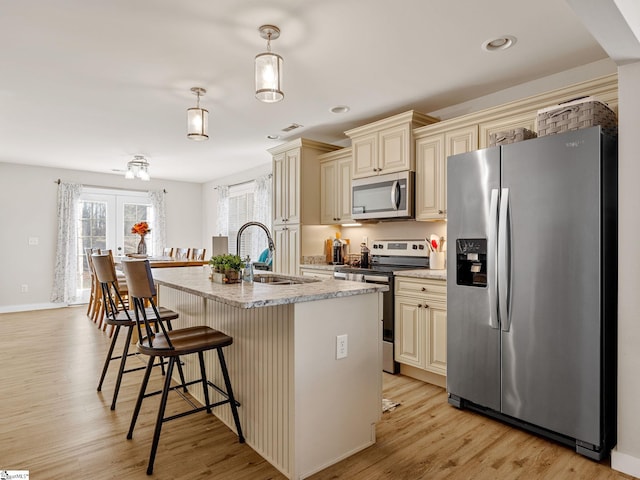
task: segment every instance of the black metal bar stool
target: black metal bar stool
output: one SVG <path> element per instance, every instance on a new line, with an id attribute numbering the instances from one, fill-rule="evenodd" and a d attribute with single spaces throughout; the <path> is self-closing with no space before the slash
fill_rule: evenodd
<path id="1" fill-rule="evenodd" d="M 157 311 L 153 298 L 157 295 L 148 260 L 144 261 L 126 261 L 122 263 L 129 290 L 129 295 L 134 303 L 139 339 L 137 346 L 138 352 L 149 356 L 148 364 L 134 410 L 127 438 L 131 440 L 143 399 L 157 392 L 147 394 L 146 389 L 155 357 L 168 358 L 168 366 L 160 403 L 148 465 L 147 474 L 152 474 L 156 454 L 163 423 L 175 419 L 201 411 L 212 412 L 211 408 L 226 404 L 230 405 L 240 443 L 245 441 L 241 427 L 237 408 L 239 405 L 235 399 L 222 349 L 233 343 L 233 338 L 207 326 L 197 326 L 167 331 L 161 321 L 159 331 L 153 331 L 144 302 L 150 302 L 152 310 Z M 164 417 L 169 391 L 198 383 L 202 384 L 205 401 L 205 405 L 168 417 Z M 171 387 L 171 375 L 178 356 L 197 353 L 201 375 L 200 379 L 184 383 L 183 378 L 181 385 Z M 207 381 L 203 352 L 216 349 L 227 392 Z M 226 398 L 221 401 L 211 404 L 208 390 L 209 384 Z"/>
<path id="2" fill-rule="evenodd" d="M 103 299 L 106 324 L 115 327 L 110 346 L 103 368 L 97 389 L 101 391 L 111 361 L 120 359 L 120 364 L 111 405 L 111 410 L 115 409 L 123 374 L 144 369 L 145 365 L 135 368 L 125 369 L 127 358 L 138 354 L 137 352 L 129 353 L 129 347 L 136 322 L 133 311 L 128 311 L 126 303 L 121 296 L 114 264 L 112 258 L 109 254 L 93 254 L 91 258 L 95 272 L 97 282 L 101 289 Z M 167 327 L 171 330 L 171 321 L 179 318 L 177 313 L 161 306 L 156 311 L 149 307 L 145 309 L 149 321 L 155 323 L 158 319 L 167 322 Z M 127 333 L 122 354 L 117 356 L 113 356 L 119 333 L 121 328 L 127 328 Z M 184 381 L 184 375 L 179 364 L 179 373 Z"/>

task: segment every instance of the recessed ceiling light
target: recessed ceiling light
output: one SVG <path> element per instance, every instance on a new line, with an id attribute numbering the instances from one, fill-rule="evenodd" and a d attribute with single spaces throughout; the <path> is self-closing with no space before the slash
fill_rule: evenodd
<path id="1" fill-rule="evenodd" d="M 503 36 L 492 39 L 485 41 L 482 45 L 482 49 L 486 51 L 490 52 L 507 49 L 514 45 L 517 41 L 516 37 L 508 35 Z"/>
<path id="2" fill-rule="evenodd" d="M 271 134 L 269 135 L 267 135 L 266 138 L 272 140 L 276 140 L 280 138 L 280 136 L 279 135 Z"/>
<path id="3" fill-rule="evenodd" d="M 350 111 L 350 107 L 345 105 L 339 105 L 332 107 L 330 110 L 330 112 L 337 114 L 346 113 L 349 111 Z"/>

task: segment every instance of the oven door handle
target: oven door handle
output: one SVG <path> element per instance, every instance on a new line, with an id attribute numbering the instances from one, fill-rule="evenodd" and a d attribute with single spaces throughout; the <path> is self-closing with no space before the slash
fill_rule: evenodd
<path id="1" fill-rule="evenodd" d="M 367 274 L 363 275 L 363 281 L 367 283 L 385 284 L 386 285 L 390 283 L 388 277 L 372 275 L 365 275 Z"/>

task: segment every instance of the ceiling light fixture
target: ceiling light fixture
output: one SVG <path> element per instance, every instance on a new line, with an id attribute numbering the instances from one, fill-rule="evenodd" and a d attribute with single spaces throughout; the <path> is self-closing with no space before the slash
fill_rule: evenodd
<path id="1" fill-rule="evenodd" d="M 513 46 L 517 41 L 516 37 L 509 35 L 504 36 L 485 41 L 482 45 L 482 49 L 488 52 L 492 52 L 500 50 L 504 50 L 509 48 Z"/>
<path id="2" fill-rule="evenodd" d="M 280 101 L 284 98 L 284 94 L 282 90 L 283 58 L 279 55 L 271 52 L 271 47 L 270 42 L 280 37 L 280 29 L 272 25 L 263 25 L 258 29 L 262 38 L 267 39 L 267 52 L 256 55 L 255 60 L 255 78 L 256 98 L 261 101 L 267 103 L 274 103 Z"/>
<path id="3" fill-rule="evenodd" d="M 125 179 L 133 179 L 138 178 L 144 181 L 150 181 L 150 176 L 148 172 L 149 162 L 141 155 L 135 155 L 133 160 L 129 161 L 127 164 L 127 169 L 125 175 Z"/>
<path id="4" fill-rule="evenodd" d="M 208 110 L 200 107 L 200 96 L 204 96 L 206 89 L 199 87 L 192 87 L 191 92 L 197 96 L 197 103 L 196 107 L 190 108 L 187 111 L 187 116 L 188 130 L 187 137 L 193 140 L 198 141 L 206 140 L 209 138 L 208 133 Z"/>

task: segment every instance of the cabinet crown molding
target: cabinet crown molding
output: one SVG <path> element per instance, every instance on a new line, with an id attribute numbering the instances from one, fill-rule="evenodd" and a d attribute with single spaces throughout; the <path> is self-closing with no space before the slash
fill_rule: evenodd
<path id="1" fill-rule="evenodd" d="M 341 149 L 342 147 L 334 145 L 316 141 L 304 138 L 298 138 L 266 150 L 273 155 L 279 154 L 285 152 L 294 148 L 303 147 L 308 147 L 320 151 L 330 152 L 336 150 Z"/>
<path id="2" fill-rule="evenodd" d="M 413 110 L 412 110 L 395 115 L 346 131 L 345 134 L 351 138 L 366 134 L 390 127 L 408 123 L 412 123 L 413 128 L 417 128 L 439 122 L 439 119 Z"/>

